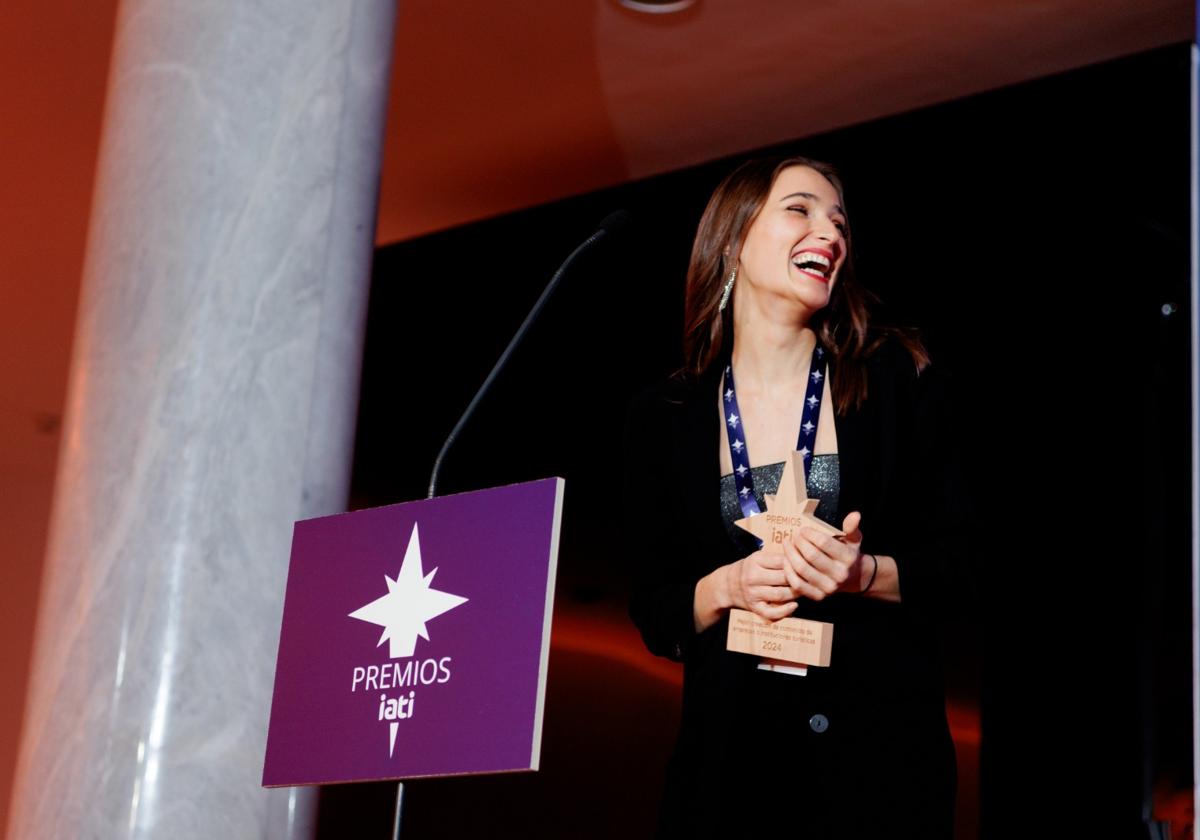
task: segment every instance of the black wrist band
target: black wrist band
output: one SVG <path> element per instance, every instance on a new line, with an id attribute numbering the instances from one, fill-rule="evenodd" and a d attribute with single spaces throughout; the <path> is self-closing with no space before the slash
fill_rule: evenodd
<path id="1" fill-rule="evenodd" d="M 876 577 L 878 569 L 878 563 L 877 558 L 873 555 L 865 555 L 871 557 L 874 564 L 872 573 L 866 586 L 861 591 L 863 594 L 869 591 Z"/>

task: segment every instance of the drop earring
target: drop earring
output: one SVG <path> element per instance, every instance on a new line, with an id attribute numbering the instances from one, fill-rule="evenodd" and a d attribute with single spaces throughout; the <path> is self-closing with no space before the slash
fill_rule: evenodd
<path id="1" fill-rule="evenodd" d="M 718 307 L 719 311 L 724 311 L 728 304 L 732 289 L 737 276 L 737 266 L 735 265 L 731 271 L 722 293 Z"/>

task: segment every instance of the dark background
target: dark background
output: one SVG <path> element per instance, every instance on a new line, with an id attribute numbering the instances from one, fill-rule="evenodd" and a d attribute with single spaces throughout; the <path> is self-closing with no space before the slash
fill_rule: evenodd
<path id="1" fill-rule="evenodd" d="M 959 836 L 994 838 L 1056 836 L 1144 837 L 1149 804 L 1177 815 L 1191 791 L 1189 300 L 1189 45 L 1183 44 L 782 145 L 763 153 L 797 153 L 833 162 L 843 173 L 859 278 L 885 301 L 888 320 L 920 326 L 937 364 L 949 370 L 956 384 L 966 459 L 985 533 L 965 553 L 981 567 L 981 599 L 967 603 L 946 637 L 948 697 L 983 720 L 978 766 L 959 767 L 970 795 L 960 801 Z M 439 444 L 560 262 L 615 208 L 629 209 L 633 222 L 577 265 L 446 461 L 439 492 L 448 493 L 553 475 L 567 478 L 555 624 L 622 611 L 630 577 L 622 562 L 619 439 L 630 393 L 678 368 L 683 280 L 692 237 L 707 197 L 739 156 L 378 249 L 365 353 L 353 493 L 356 508 L 422 497 Z M 533 775 L 418 781 L 406 785 L 404 836 L 648 836 L 663 764 L 677 720 L 677 687 L 616 659 L 568 651 L 556 643 L 551 656 L 542 772 Z M 321 801 L 321 836 L 388 836 L 395 787 L 381 784 L 325 788 Z"/>

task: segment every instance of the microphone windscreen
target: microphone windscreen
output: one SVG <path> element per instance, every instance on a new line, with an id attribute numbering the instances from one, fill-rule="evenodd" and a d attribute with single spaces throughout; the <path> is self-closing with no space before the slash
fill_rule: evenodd
<path id="1" fill-rule="evenodd" d="M 611 213 L 602 220 L 598 228 L 609 234 L 615 233 L 627 224 L 631 218 L 627 211 L 620 209 Z"/>

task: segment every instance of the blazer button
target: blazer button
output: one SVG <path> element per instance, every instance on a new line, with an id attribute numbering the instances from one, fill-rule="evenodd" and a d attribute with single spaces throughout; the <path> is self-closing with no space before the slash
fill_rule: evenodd
<path id="1" fill-rule="evenodd" d="M 810 728 L 817 733 L 823 733 L 828 729 L 829 723 L 828 719 L 823 714 L 814 714 L 809 720 Z"/>

